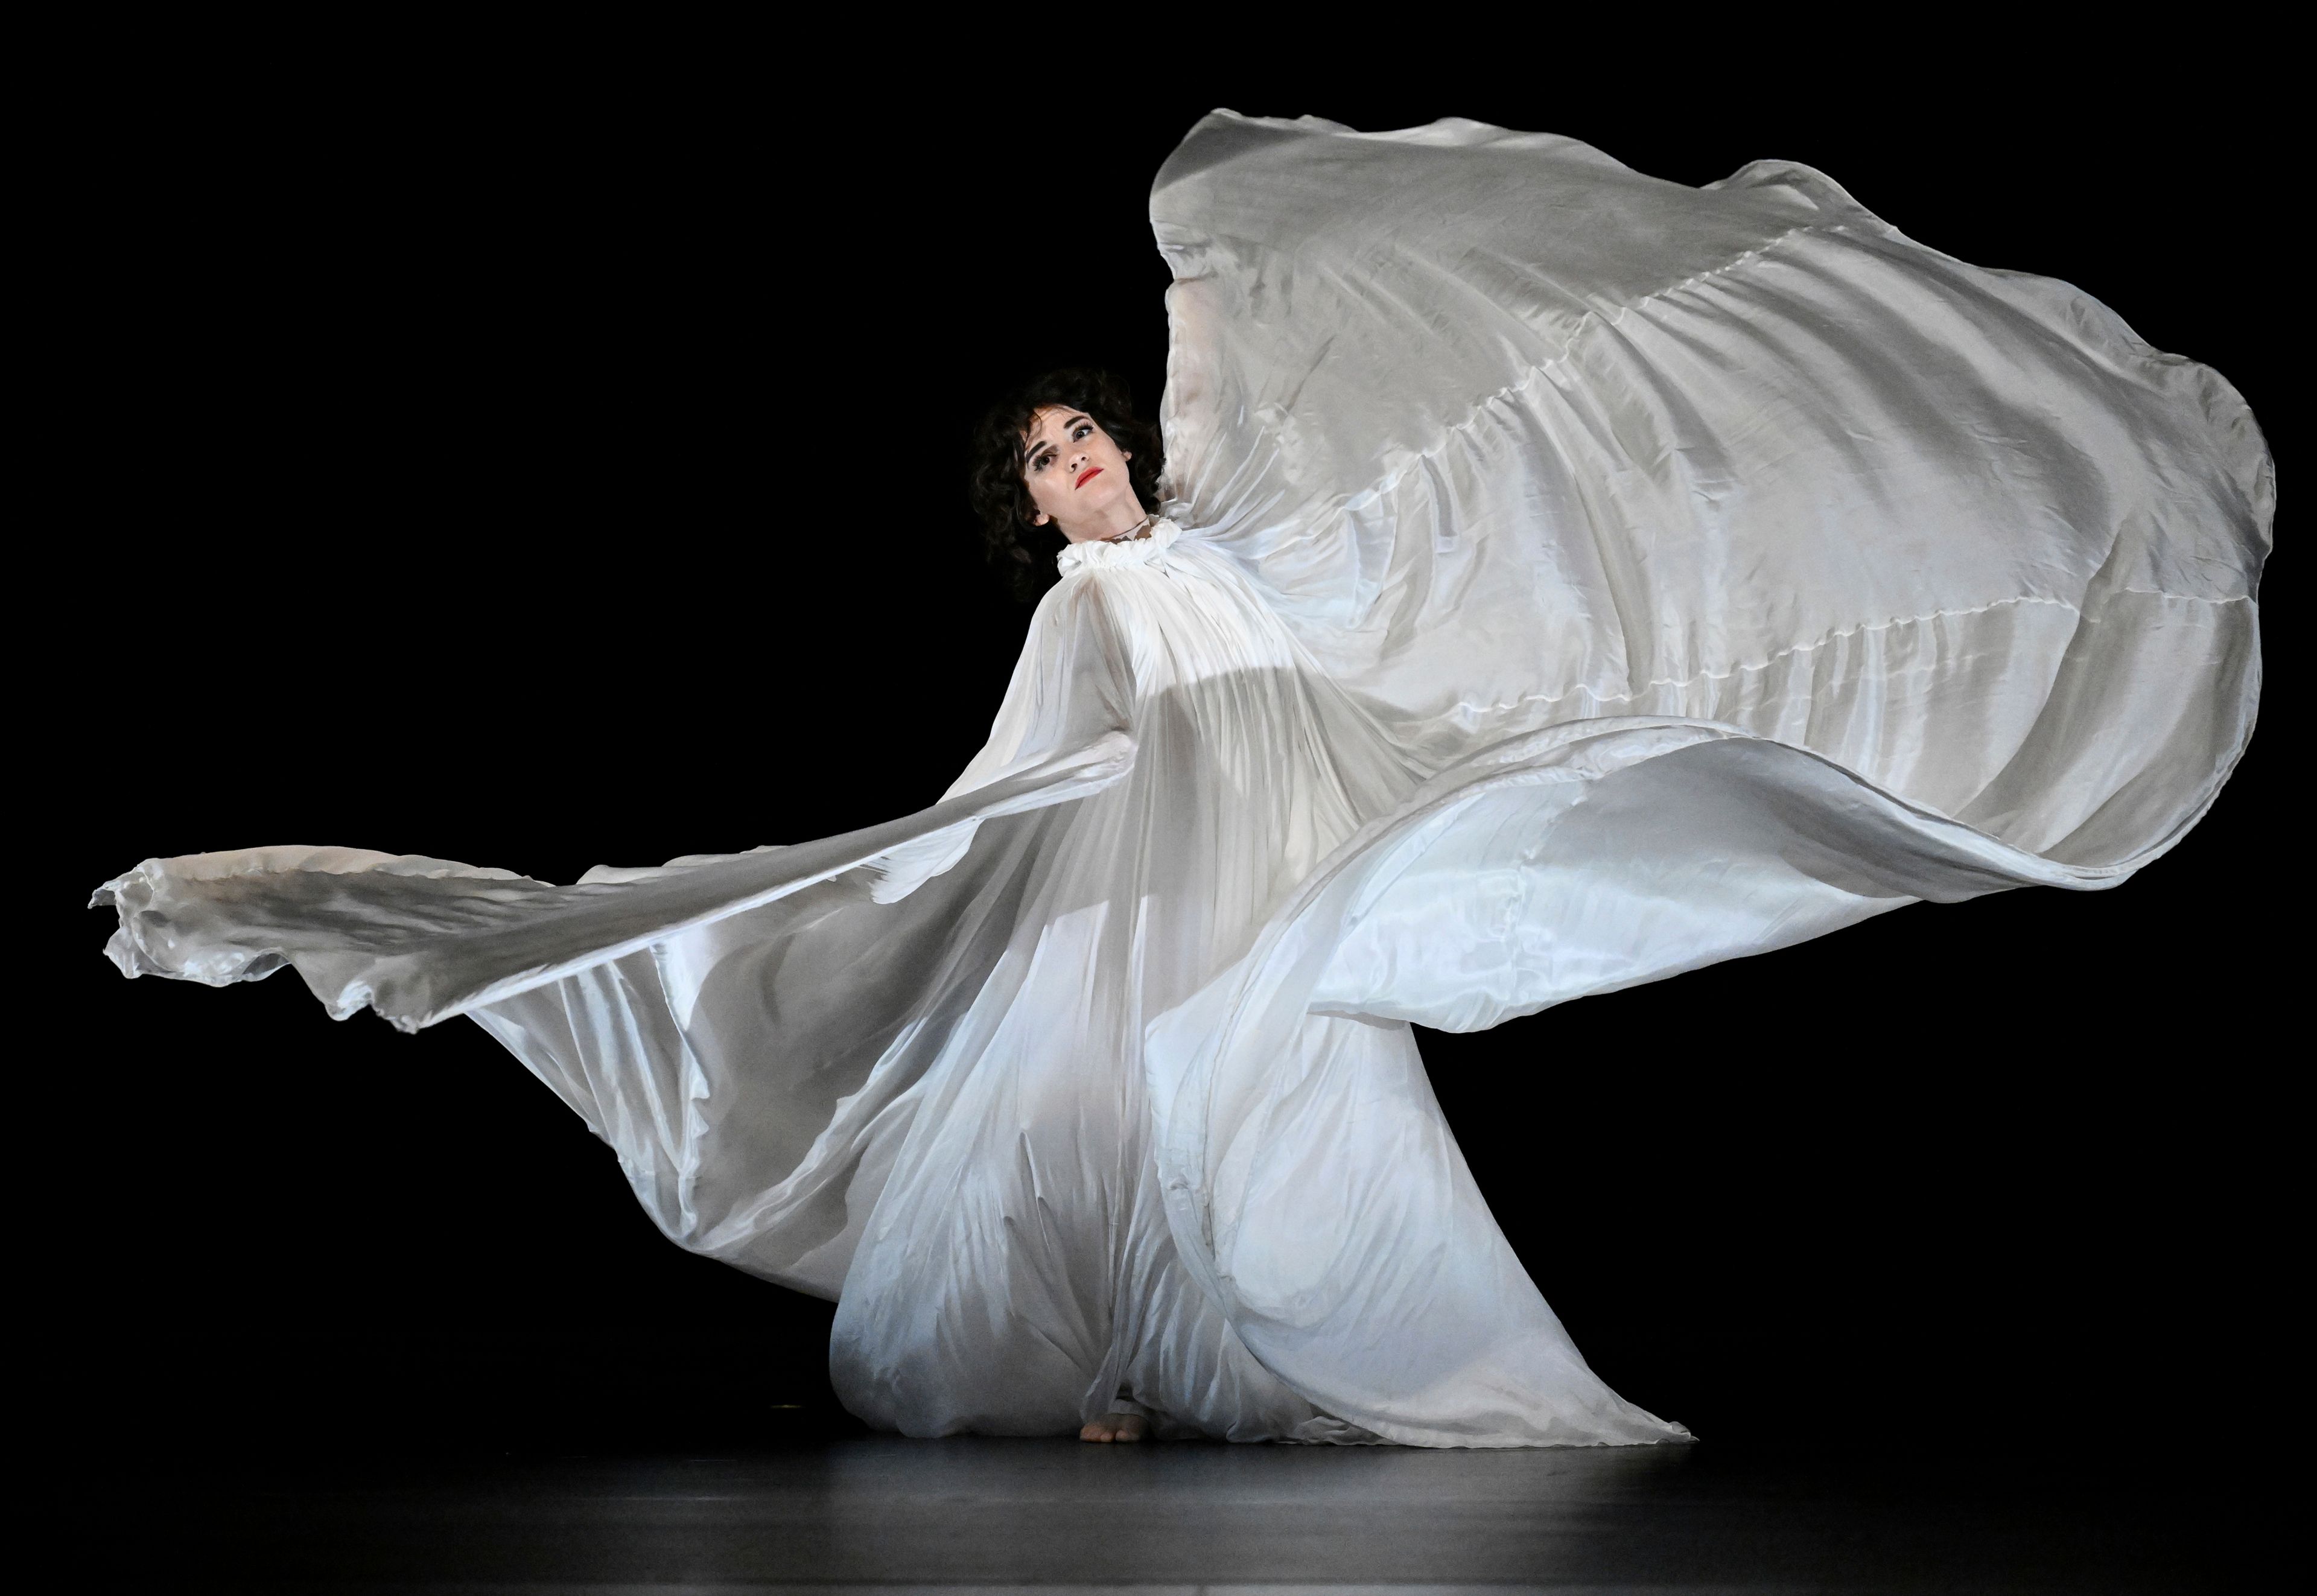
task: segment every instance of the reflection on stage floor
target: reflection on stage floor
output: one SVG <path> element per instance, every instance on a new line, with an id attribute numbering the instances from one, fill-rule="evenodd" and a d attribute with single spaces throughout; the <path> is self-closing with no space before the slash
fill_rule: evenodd
<path id="1" fill-rule="evenodd" d="M 823 1432 L 697 1455 L 279 1456 L 232 1462 L 190 1454 L 96 1465 L 96 1477 L 56 1482 L 72 1558 L 91 1575 L 166 1580 L 171 1588 L 597 1592 L 774 1589 L 1097 1588 L 1108 1591 L 1649 1591 L 1653 1592 L 2183 1591 L 2246 1589 L 2280 1518 L 2261 1504 L 2260 1475 L 2215 1458 L 2150 1457 L 2134 1472 L 2057 1447 L 2035 1457 L 1929 1458 L 1899 1445 L 1762 1452 L 1714 1446 L 1490 1452 L 978 1439 L 924 1441 Z"/>

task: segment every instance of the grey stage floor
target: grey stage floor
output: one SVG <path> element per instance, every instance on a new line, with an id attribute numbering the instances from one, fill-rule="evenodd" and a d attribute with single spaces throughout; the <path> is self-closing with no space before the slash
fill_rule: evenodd
<path id="1" fill-rule="evenodd" d="M 1079 1587 L 1130 1591 L 1977 1592 L 2254 1590 L 2280 1530 L 2264 1469 L 2178 1447 L 2140 1460 L 2052 1451 L 1999 1462 L 1911 1457 L 1900 1445 L 1752 1454 L 1713 1448 L 1472 1452 L 1184 1445 L 1104 1448 L 1067 1441 L 917 1441 L 858 1436 L 720 1456 L 467 1457 L 352 1463 L 322 1456 L 282 1456 L 255 1464 L 151 1463 L 76 1493 L 61 1509 L 85 1585 L 350 1591 L 624 1592 Z"/>

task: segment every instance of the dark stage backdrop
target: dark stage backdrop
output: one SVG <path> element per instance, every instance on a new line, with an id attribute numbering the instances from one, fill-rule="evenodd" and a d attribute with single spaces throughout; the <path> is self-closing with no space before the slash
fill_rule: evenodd
<path id="1" fill-rule="evenodd" d="M 2129 105 L 2059 58 L 1962 58 L 1865 76 L 1700 65 L 1684 80 L 1572 89 L 1567 60 L 1523 88 L 1459 76 L 1391 93 L 1348 77 L 1172 77 L 1067 114 L 1035 79 L 953 92 L 858 84 L 839 112 L 706 50 L 564 73 L 511 57 L 470 71 L 357 72 L 335 57 L 183 99 L 101 155 L 59 324 L 76 351 L 51 398 L 78 451 L 56 606 L 77 640 L 35 657 L 18 688 L 53 740 L 30 951 L 51 1039 L 23 1055 L 33 1175 L 21 1195 L 48 1355 L 39 1381 L 78 1434 L 496 1447 L 743 1441 L 835 1416 L 824 1367 L 828 1307 L 676 1251 L 643 1218 L 606 1148 L 480 1031 L 461 1021 L 405 1037 L 367 1015 L 333 1025 L 291 975 L 224 991 L 114 974 L 86 892 L 144 856 L 294 841 L 423 852 L 568 880 L 588 866 L 819 837 L 928 802 L 980 744 L 1027 620 L 982 564 L 961 493 L 963 433 L 996 388 L 1049 363 L 1108 364 L 1156 407 L 1166 336 L 1146 190 L 1171 145 L 1211 106 L 1391 128 L 1452 115 L 1579 136 L 1647 174 L 1701 184 L 1765 156 L 1812 163 L 1910 235 L 1973 262 L 2061 276 L 2098 295 L 2155 345 L 2214 364 L 2242 389 L 2289 459 L 2278 196 L 2291 191 L 2259 87 L 2210 62 L 2149 62 Z M 1463 1036 L 1423 1038 L 1437 1090 L 1501 1222 L 1589 1358 L 1619 1390 L 1713 1439 L 2205 1440 L 2258 1435 L 2283 1379 L 2275 1222 L 2298 1135 L 2281 1098 L 2284 777 L 2275 676 L 2269 723 L 2208 820 L 2176 851 L 2116 892 L 2036 891 L 1899 912 L 1825 940 Z M 2289 565 L 2267 596 L 2272 660 L 2295 636 Z"/>

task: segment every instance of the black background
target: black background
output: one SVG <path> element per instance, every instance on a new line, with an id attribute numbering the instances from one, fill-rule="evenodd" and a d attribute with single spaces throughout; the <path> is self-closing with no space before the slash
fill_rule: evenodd
<path id="1" fill-rule="evenodd" d="M 1381 41 L 1367 70 L 1203 66 L 1181 41 L 1073 50 L 1065 23 L 1031 13 L 990 64 L 879 75 L 782 39 L 283 43 L 258 67 L 175 76 L 162 42 L 88 83 L 75 165 L 54 159 L 53 292 L 40 320 L 64 354 L 41 396 L 59 577 L 23 599 L 61 631 L 20 670 L 42 807 L 25 1035 L 21 1211 L 48 1391 L 73 1432 L 488 1447 L 734 1439 L 828 1423 L 827 1309 L 664 1242 L 585 1126 L 479 1030 L 456 1022 L 407 1038 L 366 1014 L 334 1026 L 292 976 L 227 991 L 119 977 L 96 954 L 111 917 L 76 913 L 90 887 L 146 856 L 295 841 L 431 854 L 545 876 L 845 830 L 928 802 L 980 744 L 1027 620 L 980 560 L 962 494 L 964 430 L 997 389 L 1051 363 L 1107 364 L 1156 407 L 1166 333 L 1144 196 L 1166 152 L 1212 106 L 1394 128 L 1450 115 L 1576 135 L 1650 175 L 1701 184 L 1768 156 L 1816 165 L 1911 236 L 1972 262 L 2062 276 L 2107 300 L 2148 340 L 2226 372 L 2286 453 L 2294 174 L 2259 64 L 2169 40 L 2097 61 L 2076 45 L 1744 51 L 1716 37 L 1495 33 L 1420 60 Z M 2285 943 L 2295 899 L 2275 674 L 2268 725 L 2205 822 L 2123 890 L 1913 907 L 1830 938 L 1424 1046 L 1443 1103 L 1505 1228 L 1591 1361 L 1620 1392 L 1712 1439 L 2188 1442 L 2259 1438 L 2287 1393 L 2282 1206 L 2299 1188 Z M 2298 602 L 2284 581 L 2263 596 L 2273 673 Z"/>

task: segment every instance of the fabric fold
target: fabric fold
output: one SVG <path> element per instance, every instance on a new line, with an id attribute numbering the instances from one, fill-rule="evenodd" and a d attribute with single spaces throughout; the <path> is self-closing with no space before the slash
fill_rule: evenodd
<path id="1" fill-rule="evenodd" d="M 595 871 L 575 886 L 559 887 L 501 870 L 344 848 L 282 847 L 149 860 L 95 890 L 90 907 L 117 907 L 121 921 L 105 951 L 125 975 L 164 974 L 219 986 L 293 967 L 337 1019 L 370 1006 L 398 1028 L 410 1032 L 609 963 L 856 869 L 875 874 L 874 899 L 890 902 L 961 857 L 980 821 L 1081 797 L 1121 779 L 1133 765 L 1132 737 L 1112 731 L 1091 743 L 896 820 L 802 845 L 683 859 L 654 870 Z"/>

